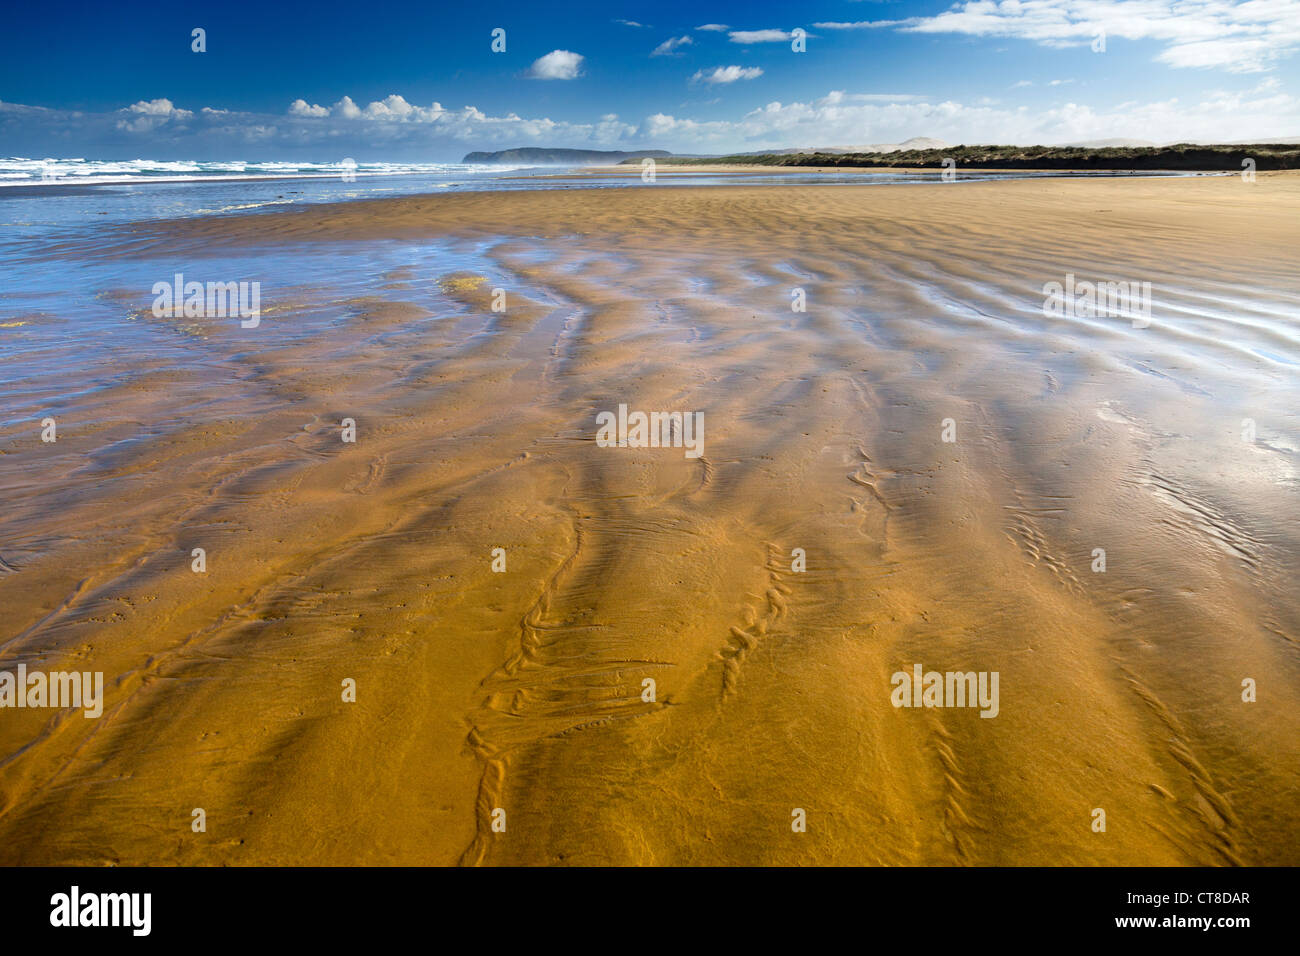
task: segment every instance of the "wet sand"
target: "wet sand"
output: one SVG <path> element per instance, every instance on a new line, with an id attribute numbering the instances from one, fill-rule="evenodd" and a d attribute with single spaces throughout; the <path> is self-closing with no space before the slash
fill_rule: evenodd
<path id="1" fill-rule="evenodd" d="M 1300 175 L 1261 175 L 1254 185 L 1236 178 L 1051 180 L 880 187 L 671 187 L 423 196 L 137 226 L 90 250 L 68 243 L 49 254 L 127 259 L 165 249 L 192 264 L 220 254 L 353 248 L 367 242 L 459 244 L 492 262 L 494 276 L 399 267 L 347 299 L 265 276 L 262 327 L 243 331 L 230 319 L 152 319 L 147 288 L 120 292 L 124 312 L 155 326 L 168 358 L 143 354 L 113 387 L 83 396 L 72 377 L 58 404 L 59 441 L 43 445 L 37 420 L 0 426 L 0 669 L 103 670 L 105 714 L 0 710 L 0 862 L 7 864 L 1300 864 L 1300 419 Z M 1151 282 L 1152 322 L 1044 315 L 1043 285 L 1066 278 Z M 704 451 L 598 446 L 596 415 L 619 408 L 704 413 Z M 1000 710 L 893 707 L 891 675 L 913 668 L 1000 674 Z M 507 312 L 491 312 L 492 287 L 507 290 Z M 356 419 L 357 441 L 341 441 L 343 418 Z"/>

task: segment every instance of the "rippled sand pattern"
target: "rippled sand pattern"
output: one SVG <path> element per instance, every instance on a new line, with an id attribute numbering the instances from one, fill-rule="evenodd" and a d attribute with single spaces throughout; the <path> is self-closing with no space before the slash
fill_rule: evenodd
<path id="1" fill-rule="evenodd" d="M 105 713 L 0 711 L 0 861 L 7 863 L 854 864 L 1300 864 L 1300 420 L 1300 176 L 1190 180 L 1034 181 L 943 186 L 673 188 L 432 196 L 141 227 L 97 255 L 209 254 L 383 241 L 462 244 L 492 264 L 490 281 L 415 265 L 376 278 L 367 296 L 265 281 L 263 328 L 242 332 L 223 319 L 190 328 L 144 316 L 178 358 L 141 360 L 107 391 L 60 400 L 58 444 L 42 445 L 35 420 L 0 428 L 0 602 L 5 618 L 0 666 L 105 671 Z M 1070 275 L 1152 283 L 1152 322 L 1044 316 L 1042 286 Z M 596 446 L 596 414 L 618 408 L 704 412 L 704 453 Z M 1001 710 L 893 708 L 890 675 L 918 662 L 931 671 L 998 671 Z M 507 289 L 507 313 L 490 311 L 493 286 Z M 190 571 L 194 547 L 207 549 L 207 573 Z M 343 418 L 357 420 L 356 444 L 340 441 Z M 191 832 L 191 809 L 206 809 L 207 832 Z M 806 290 L 807 312 L 791 311 L 792 289 Z M 342 702 L 343 679 L 357 681 L 357 703 Z M 1243 679 L 1257 681 L 1258 701 L 1242 702 Z M 492 572 L 493 548 L 505 548 L 507 571 Z"/>

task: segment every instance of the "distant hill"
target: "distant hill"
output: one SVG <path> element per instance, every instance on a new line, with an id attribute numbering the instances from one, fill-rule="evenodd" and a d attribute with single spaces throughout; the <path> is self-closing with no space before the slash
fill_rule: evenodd
<path id="1" fill-rule="evenodd" d="M 889 153 L 859 153 L 739 154 L 703 159 L 671 158 L 665 164 L 683 163 L 821 167 L 877 167 L 940 168 L 945 158 L 954 160 L 959 168 L 1087 170 L 1164 170 L 1241 171 L 1243 158 L 1254 159 L 1259 170 L 1300 169 L 1300 144 L 1276 143 L 1201 145 L 1185 144 L 1157 147 L 1109 147 L 985 146 L 961 145 L 936 149 L 905 150 Z"/>
<path id="2" fill-rule="evenodd" d="M 889 153 L 902 151 L 945 148 L 948 144 L 942 140 L 925 137 L 915 137 L 898 144 L 883 144 L 811 148 L 807 147 L 749 151 L 732 155 L 744 156 L 773 155 L 821 154 L 832 155 L 850 154 Z"/>
<path id="3" fill-rule="evenodd" d="M 1225 146 L 1234 145 L 1250 145 L 1261 143 L 1276 145 L 1291 145 L 1300 144 L 1300 137 L 1283 137 L 1281 138 L 1255 139 L 1222 142 L 1199 140 L 1155 142 L 1147 140 L 1133 139 L 1110 139 L 1083 141 L 1058 144 L 1064 147 L 1098 148 L 1109 147 L 1165 147 L 1181 145 Z"/>
<path id="4" fill-rule="evenodd" d="M 1116 138 L 1118 139 L 1106 139 L 1072 142 L 1057 145 L 1062 147 L 1073 148 L 1129 148 L 1133 147 L 1150 148 L 1162 145 L 1153 141 L 1134 139 Z"/>
<path id="5" fill-rule="evenodd" d="M 525 147 L 493 152 L 469 152 L 461 162 L 467 164 L 525 164 L 548 165 L 598 165 L 617 164 L 630 159 L 638 160 L 645 157 L 660 159 L 673 156 L 670 152 L 663 150 L 650 150 L 628 151 Z"/>
<path id="6" fill-rule="evenodd" d="M 904 151 L 947 148 L 948 143 L 940 139 L 928 137 L 914 137 L 897 144 L 881 144 L 869 146 L 850 146 L 836 148 L 828 152 L 843 153 L 888 153 Z"/>
<path id="7" fill-rule="evenodd" d="M 1300 137 L 1293 136 L 1291 137 L 1271 138 L 1266 142 L 1287 145 L 1300 145 Z M 1250 144 L 1252 141 L 1232 141 L 1230 145 L 1245 144 Z"/>

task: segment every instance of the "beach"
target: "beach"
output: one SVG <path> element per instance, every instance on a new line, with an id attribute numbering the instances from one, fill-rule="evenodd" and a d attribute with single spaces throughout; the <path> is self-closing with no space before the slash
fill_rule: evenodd
<path id="1" fill-rule="evenodd" d="M 102 716 L 69 707 L 0 710 L 0 863 L 34 865 L 1295 865 L 1300 862 L 1300 270 L 1300 173 L 1257 176 L 1054 178 L 888 185 L 674 185 L 441 193 L 107 224 L 42 246 L 40 268 L 85 270 L 65 294 L 0 300 L 0 346 L 14 351 L 0 431 L 0 670 L 103 672 Z M 176 276 L 261 282 L 259 319 L 154 314 L 152 284 Z M 920 672 L 997 674 L 997 706 L 897 704 L 895 676 Z M 1048 290 L 1125 282 L 1124 307 L 1091 314 Z M 669 416 L 656 448 L 617 442 L 634 412 Z M 104 319 L 87 335 L 62 310 L 74 299 Z M 597 434 L 602 412 L 619 423 L 613 444 Z"/>

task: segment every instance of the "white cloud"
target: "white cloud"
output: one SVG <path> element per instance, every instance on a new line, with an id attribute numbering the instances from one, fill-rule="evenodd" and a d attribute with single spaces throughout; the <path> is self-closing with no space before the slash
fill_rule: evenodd
<path id="1" fill-rule="evenodd" d="M 452 110 L 435 101 L 427 107 L 412 104 L 396 93 L 360 108 L 348 95 L 322 114 L 290 113 L 301 124 L 294 137 L 299 142 L 335 139 L 358 123 L 364 124 L 364 142 L 369 145 L 400 145 L 428 140 L 444 140 L 488 146 L 553 145 L 556 140 L 596 146 L 610 146 L 628 143 L 637 133 L 638 126 L 624 122 L 614 113 L 603 114 L 596 123 L 573 123 L 541 117 L 525 118 L 512 112 L 502 116 L 492 116 L 471 105 Z"/>
<path id="2" fill-rule="evenodd" d="M 116 123 L 118 129 L 131 132 L 148 132 L 170 123 L 182 123 L 194 117 L 193 111 L 176 108 L 171 100 L 163 98 L 146 101 L 139 101 L 118 113 L 127 115 Z"/>
<path id="3" fill-rule="evenodd" d="M 671 37 L 664 41 L 652 51 L 651 56 L 663 56 L 667 55 L 680 56 L 683 54 L 674 51 L 679 47 L 693 44 L 693 39 L 689 36 L 682 36 L 674 38 Z"/>
<path id="4" fill-rule="evenodd" d="M 191 111 L 177 109 L 169 99 L 160 98 L 149 101 L 140 101 L 127 108 L 130 112 L 152 116 L 161 116 L 187 118 L 193 115 Z"/>
<path id="5" fill-rule="evenodd" d="M 345 95 L 341 99 L 332 109 L 332 113 L 346 119 L 355 119 L 361 117 L 362 111 L 356 105 L 350 96 Z"/>
<path id="6" fill-rule="evenodd" d="M 753 31 L 733 31 L 729 33 L 729 39 L 734 43 L 745 44 L 788 41 L 792 35 L 788 32 L 778 29 L 766 29 Z"/>
<path id="7" fill-rule="evenodd" d="M 288 111 L 290 115 L 296 116 L 313 117 L 324 117 L 330 114 L 329 108 L 317 105 L 310 105 L 304 100 L 300 98 L 295 100 L 291 103 Z"/>
<path id="8" fill-rule="evenodd" d="M 361 112 L 366 119 L 386 121 L 401 121 L 408 120 L 424 122 L 436 121 L 444 111 L 439 103 L 434 102 L 428 110 L 408 103 L 401 95 L 391 94 L 383 100 L 372 102 Z"/>
<path id="9" fill-rule="evenodd" d="M 724 84 L 742 80 L 755 79 L 763 74 L 763 69 L 756 67 L 733 66 L 717 67 L 710 71 L 700 70 L 691 79 L 696 82 L 704 82 L 712 84 Z"/>
<path id="10" fill-rule="evenodd" d="M 635 28 L 648 28 L 648 25 L 640 23 L 636 21 L 619 18 L 612 21 L 612 22 Z"/>
<path id="11" fill-rule="evenodd" d="M 708 23 L 696 27 L 695 31 L 714 32 L 725 32 L 730 28 L 726 25 L 714 23 Z"/>
<path id="12" fill-rule="evenodd" d="M 530 78 L 539 79 L 551 79 L 568 80 L 578 77 L 583 59 L 582 55 L 566 50 L 555 50 L 535 60 L 527 74 Z"/>
<path id="13" fill-rule="evenodd" d="M 880 28 L 894 26 L 904 22 L 896 20 L 882 20 L 877 21 L 829 22 L 817 22 L 812 25 L 818 29 L 840 30 L 851 30 Z"/>
<path id="14" fill-rule="evenodd" d="M 1088 44 L 1103 31 L 1107 39 L 1150 40 L 1165 44 L 1155 59 L 1173 67 L 1223 68 L 1231 72 L 1257 72 L 1272 69 L 1278 60 L 1300 48 L 1300 0 L 966 0 L 935 16 L 854 25 L 866 27 L 895 26 L 906 32 L 1018 38 L 1057 48 Z"/>

